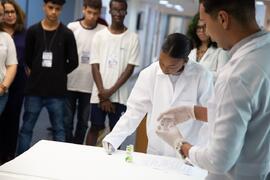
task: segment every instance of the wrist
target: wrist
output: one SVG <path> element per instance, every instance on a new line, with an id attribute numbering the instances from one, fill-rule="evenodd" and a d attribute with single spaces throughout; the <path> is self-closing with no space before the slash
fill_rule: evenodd
<path id="1" fill-rule="evenodd" d="M 179 141 L 175 141 L 174 147 L 177 155 L 182 158 L 185 159 L 185 158 L 181 152 L 181 149 L 183 145 L 183 141 L 181 140 L 177 140 Z"/>
<path id="2" fill-rule="evenodd" d="M 7 88 L 8 87 L 3 84 L 0 84 L 0 88 L 5 92 L 6 92 Z"/>
<path id="3" fill-rule="evenodd" d="M 187 142 L 183 142 L 181 148 L 180 149 L 180 153 L 181 153 L 184 158 L 185 156 L 185 158 L 189 156 L 189 150 L 191 149 L 192 145 Z"/>

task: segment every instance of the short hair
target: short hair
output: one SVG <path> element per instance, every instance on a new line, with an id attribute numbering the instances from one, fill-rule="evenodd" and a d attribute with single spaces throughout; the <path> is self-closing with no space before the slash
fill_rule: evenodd
<path id="1" fill-rule="evenodd" d="M 2 3 L 3 7 L 6 4 L 11 4 L 14 8 L 16 13 L 17 19 L 15 23 L 15 24 L 14 28 L 15 32 L 22 32 L 25 28 L 25 17 L 26 17 L 24 12 L 18 4 L 13 0 L 3 0 Z"/>
<path id="2" fill-rule="evenodd" d="M 200 1 L 203 5 L 205 9 L 205 12 L 209 14 L 210 16 L 215 17 L 217 16 L 218 11 L 223 10 L 227 12 L 237 20 L 240 24 L 245 25 L 249 23 L 250 23 L 251 20 L 255 19 L 255 0 L 200 0 Z"/>
<path id="3" fill-rule="evenodd" d="M 182 58 L 186 60 L 188 60 L 188 55 L 189 55 L 192 48 L 192 43 L 190 39 L 186 36 L 180 33 L 174 33 L 167 36 L 162 46 L 162 51 L 170 56 L 170 57 L 175 58 Z"/>
<path id="4" fill-rule="evenodd" d="M 88 7 L 95 9 L 101 9 L 102 7 L 102 1 L 100 0 L 84 0 L 83 3 L 83 5 L 85 8 Z"/>
<path id="5" fill-rule="evenodd" d="M 111 0 L 109 4 L 110 8 L 111 8 L 113 2 L 116 2 L 123 3 L 125 6 L 127 10 L 128 6 L 128 5 L 126 0 Z"/>
<path id="6" fill-rule="evenodd" d="M 195 46 L 197 48 L 201 46 L 202 43 L 197 34 L 197 27 L 200 17 L 199 19 L 199 14 L 197 13 L 192 19 L 190 24 L 188 28 L 187 35 L 192 41 L 194 47 Z M 212 41 L 210 37 L 208 43 L 208 47 L 212 47 L 210 46 L 217 48 L 217 43 Z"/>
<path id="7" fill-rule="evenodd" d="M 44 2 L 45 4 L 49 2 L 50 2 L 54 4 L 60 5 L 60 6 L 64 5 L 66 1 L 64 0 L 44 0 Z"/>

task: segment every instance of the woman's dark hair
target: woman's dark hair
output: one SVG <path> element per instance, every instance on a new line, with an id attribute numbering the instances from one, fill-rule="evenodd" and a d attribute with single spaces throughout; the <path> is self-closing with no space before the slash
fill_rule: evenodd
<path id="1" fill-rule="evenodd" d="M 3 0 L 2 3 L 3 7 L 6 4 L 11 4 L 14 8 L 16 13 L 17 19 L 14 26 L 14 31 L 16 32 L 20 32 L 24 31 L 25 27 L 25 17 L 26 17 L 24 12 L 18 4 L 13 0 Z"/>
<path id="2" fill-rule="evenodd" d="M 235 18 L 239 23 L 239 24 L 246 25 L 249 23 L 250 23 L 251 18 L 254 19 L 255 19 L 255 0 L 200 0 L 200 1 L 203 5 L 205 9 L 206 14 L 207 13 L 214 18 L 216 18 L 217 14 L 220 10 L 224 10 L 225 11 Z"/>
<path id="3" fill-rule="evenodd" d="M 187 36 L 192 40 L 193 44 L 194 47 L 196 48 L 200 47 L 202 43 L 198 36 L 197 35 L 197 27 L 200 17 L 199 19 L 199 14 L 197 13 L 193 18 L 190 24 L 187 32 Z M 213 46 L 213 47 L 217 47 L 217 43 L 212 41 L 211 38 L 209 38 L 208 47 Z"/>
<path id="4" fill-rule="evenodd" d="M 189 55 L 192 48 L 192 43 L 190 39 L 186 36 L 180 33 L 174 33 L 167 36 L 162 46 L 162 52 L 163 52 L 169 55 L 170 57 L 175 58 L 182 58 L 186 60 L 188 59 L 188 55 Z"/>
<path id="5" fill-rule="evenodd" d="M 54 4 L 60 5 L 60 6 L 64 5 L 66 1 L 64 0 L 44 0 L 44 2 L 45 4 L 49 2 L 50 2 Z"/>
<path id="6" fill-rule="evenodd" d="M 100 0 L 84 0 L 83 3 L 83 5 L 85 8 L 88 7 L 95 9 L 99 9 L 99 11 L 102 7 L 102 1 Z"/>

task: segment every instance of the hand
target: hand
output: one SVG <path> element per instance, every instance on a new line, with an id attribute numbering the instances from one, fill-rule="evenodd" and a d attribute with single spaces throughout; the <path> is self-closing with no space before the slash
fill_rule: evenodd
<path id="1" fill-rule="evenodd" d="M 160 124 L 159 123 L 159 128 L 161 128 L 167 130 L 167 129 L 177 125 L 177 124 L 182 123 L 190 119 L 196 119 L 194 112 L 194 107 L 192 106 L 179 106 L 181 107 L 174 108 L 167 111 L 163 113 L 159 116 L 157 120 Z"/>
<path id="2" fill-rule="evenodd" d="M 175 149 L 179 148 L 178 146 L 180 143 L 181 145 L 184 140 L 183 136 L 182 135 L 179 131 L 176 126 L 173 126 L 173 127 L 166 129 L 158 129 L 156 130 L 156 134 L 164 141 L 174 149 L 177 150 Z"/>
<path id="3" fill-rule="evenodd" d="M 106 100 L 102 102 L 100 102 L 100 106 L 101 110 L 109 113 L 115 113 L 115 107 L 111 102 L 110 100 Z"/>
<path id="4" fill-rule="evenodd" d="M 109 89 L 104 89 L 102 90 L 98 93 L 99 100 L 100 99 L 102 101 L 109 99 L 112 95 L 114 93 Z"/>
<path id="5" fill-rule="evenodd" d="M 5 91 L 4 89 L 0 88 L 0 96 L 4 95 Z"/>
<path id="6" fill-rule="evenodd" d="M 114 152 L 115 152 L 115 148 L 108 142 L 104 141 L 102 141 L 103 147 L 107 154 L 110 155 Z"/>

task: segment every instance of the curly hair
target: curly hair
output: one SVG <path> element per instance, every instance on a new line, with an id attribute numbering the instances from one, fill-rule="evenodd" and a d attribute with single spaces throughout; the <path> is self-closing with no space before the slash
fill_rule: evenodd
<path id="1" fill-rule="evenodd" d="M 14 28 L 15 32 L 20 32 L 24 30 L 25 28 L 25 16 L 26 18 L 25 14 L 19 5 L 13 0 L 3 0 L 2 3 L 3 7 L 6 4 L 11 4 L 14 8 L 16 13 L 17 19 L 15 23 Z"/>
<path id="2" fill-rule="evenodd" d="M 196 48 L 200 47 L 202 43 L 198 36 L 197 35 L 197 26 L 200 18 L 199 17 L 199 13 L 197 13 L 193 18 L 188 28 L 187 35 L 192 41 L 193 43 L 194 48 Z M 208 47 L 214 46 L 212 47 L 217 47 L 217 43 L 212 41 L 211 38 L 209 38 Z"/>

